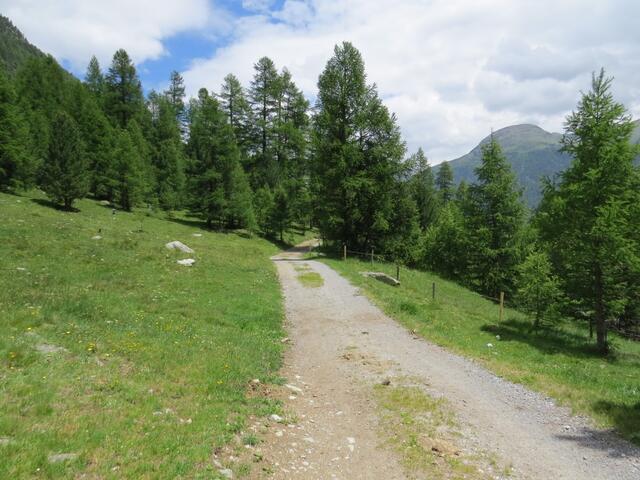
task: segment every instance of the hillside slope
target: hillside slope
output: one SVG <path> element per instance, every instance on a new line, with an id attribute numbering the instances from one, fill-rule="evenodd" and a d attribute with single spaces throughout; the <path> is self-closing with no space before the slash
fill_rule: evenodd
<path id="1" fill-rule="evenodd" d="M 510 162 L 514 173 L 523 191 L 523 199 L 528 206 L 533 208 L 538 204 L 541 197 L 540 184 L 541 179 L 545 177 L 552 178 L 569 166 L 571 162 L 571 157 L 559 151 L 562 134 L 556 133 L 550 133 L 537 126 L 528 124 L 524 124 L 506 127 L 493 133 L 500 144 L 506 157 Z M 455 183 L 462 181 L 470 183 L 475 181 L 475 170 L 481 162 L 481 146 L 489 141 L 490 136 L 487 136 L 472 150 L 467 154 L 449 162 L 454 174 Z M 636 127 L 631 139 L 632 144 L 640 144 L 640 119 L 635 122 Z"/>
<path id="2" fill-rule="evenodd" d="M 248 381 L 257 377 L 267 384 L 280 366 L 283 308 L 275 271 L 269 257 L 279 249 L 265 240 L 202 230 L 199 223 L 188 218 L 169 220 L 147 215 L 145 211 L 131 213 L 117 212 L 88 199 L 77 202 L 80 212 L 62 212 L 51 207 L 41 195 L 17 196 L 0 194 L 0 305 L 2 333 L 0 343 L 0 478 L 212 478 L 211 461 L 214 450 L 238 435 L 248 414 L 272 414 L 277 407 L 263 398 L 246 398 Z M 166 249 L 165 243 L 178 239 L 195 250 L 192 255 Z M 179 266 L 176 261 L 187 256 L 197 259 L 194 267 Z"/>
<path id="3" fill-rule="evenodd" d="M 0 15 L 0 67 L 10 74 L 14 74 L 25 61 L 29 58 L 37 56 L 45 56 L 45 54 L 29 42 L 20 31 L 7 17 Z"/>

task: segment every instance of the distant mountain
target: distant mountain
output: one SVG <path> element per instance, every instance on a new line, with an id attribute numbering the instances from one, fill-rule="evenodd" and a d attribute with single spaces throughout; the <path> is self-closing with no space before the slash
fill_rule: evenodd
<path id="1" fill-rule="evenodd" d="M 27 40 L 24 36 L 12 23 L 7 17 L 0 15 L 0 67 L 12 76 L 16 71 L 28 58 L 36 56 L 45 56 L 45 54 Z"/>
<path id="2" fill-rule="evenodd" d="M 504 128 L 494 132 L 494 136 L 501 146 L 504 154 L 509 161 L 520 185 L 523 189 L 523 198 L 529 207 L 534 208 L 539 202 L 541 197 L 540 180 L 547 176 L 552 178 L 558 173 L 566 169 L 571 164 L 571 157 L 559 151 L 562 134 L 556 133 L 550 133 L 537 126 L 528 124 L 521 124 Z M 454 174 L 455 183 L 463 180 L 468 183 L 473 183 L 476 179 L 474 171 L 479 165 L 481 161 L 481 146 L 489 141 L 490 136 L 486 136 L 470 153 L 449 162 Z M 634 122 L 636 127 L 631 139 L 632 143 L 636 144 L 640 143 L 640 119 Z"/>

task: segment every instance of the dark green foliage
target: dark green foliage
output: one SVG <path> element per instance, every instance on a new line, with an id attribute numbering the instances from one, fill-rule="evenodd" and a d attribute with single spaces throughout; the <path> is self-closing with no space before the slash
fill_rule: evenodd
<path id="1" fill-rule="evenodd" d="M 178 120 L 182 119 L 185 113 L 185 106 L 184 102 L 185 94 L 185 89 L 183 77 L 176 71 L 171 71 L 170 80 L 169 88 L 164 93 L 170 104 Z"/>
<path id="2" fill-rule="evenodd" d="M 243 163 L 246 163 L 249 153 L 253 123 L 251 108 L 245 92 L 239 80 L 232 74 L 228 74 L 224 79 L 220 95 L 220 99 L 221 107 L 227 116 L 229 123 L 232 127 L 243 158 Z"/>
<path id="3" fill-rule="evenodd" d="M 144 103 L 141 85 L 136 72 L 135 66 L 125 50 L 121 49 L 114 54 L 111 65 L 105 79 L 105 95 L 104 106 L 106 111 L 115 125 L 121 128 L 126 128 L 130 120 L 135 119 L 139 121 L 144 107 Z"/>
<path id="4" fill-rule="evenodd" d="M 640 243 L 637 232 L 640 219 L 637 205 L 640 201 L 638 174 L 632 163 L 636 152 L 629 142 L 634 126 L 623 105 L 614 101 L 610 91 L 611 81 L 603 72 L 593 76 L 591 91 L 583 95 L 576 110 L 567 118 L 563 140 L 564 150 L 574 158 L 570 168 L 562 174 L 559 186 L 548 185 L 536 219 L 543 238 L 549 245 L 553 263 L 562 280 L 565 293 L 584 312 L 593 317 L 596 327 L 598 348 L 604 353 L 608 348 L 607 335 L 608 323 L 634 310 L 637 303 Z"/>
<path id="5" fill-rule="evenodd" d="M 405 150 L 395 119 L 381 102 L 374 86 L 367 85 L 363 61 L 359 52 L 349 42 L 335 47 L 334 54 L 320 76 L 318 84 L 319 89 L 313 135 L 314 160 L 312 184 L 316 201 L 316 216 L 323 237 L 331 242 L 348 244 L 351 249 L 381 249 L 386 239 L 393 231 L 392 221 L 394 204 L 394 196 L 402 169 L 401 161 Z"/>
<path id="6" fill-rule="evenodd" d="M 467 277 L 470 284 L 484 293 L 496 297 L 502 291 L 509 293 L 514 289 L 513 283 L 516 275 L 516 268 L 521 259 L 520 239 L 524 222 L 524 210 L 521 201 L 521 195 L 507 161 L 501 151 L 500 145 L 493 139 L 483 146 L 482 164 L 476 171 L 478 182 L 470 186 L 467 197 L 462 204 L 469 244 Z"/>
<path id="7" fill-rule="evenodd" d="M 41 177 L 41 186 L 45 193 L 56 202 L 62 204 L 66 209 L 70 209 L 75 200 L 84 197 L 88 191 L 89 183 L 89 178 L 83 144 L 78 126 L 71 116 L 64 112 L 60 112 L 54 118 L 51 128 L 51 139 L 49 143 L 49 154 L 42 168 Z"/>
<path id="8" fill-rule="evenodd" d="M 439 207 L 439 201 L 438 192 L 436 191 L 434 178 L 432 170 L 424 153 L 421 147 L 417 152 L 410 157 L 409 161 L 413 174 L 410 180 L 411 194 L 418 210 L 418 216 L 420 227 L 423 231 L 435 221 Z"/>
<path id="9" fill-rule="evenodd" d="M 184 171 L 185 161 L 179 121 L 175 113 L 175 108 L 169 97 L 156 95 L 152 92 L 149 97 L 149 106 L 152 113 L 152 121 L 153 127 L 151 143 L 151 160 L 155 182 L 155 195 L 161 208 L 165 210 L 174 210 L 180 206 L 183 199 L 185 183 L 185 176 Z"/>
<path id="10" fill-rule="evenodd" d="M 542 251 L 532 251 L 518 267 L 517 292 L 516 296 L 518 305 L 524 311 L 534 316 L 534 328 L 538 327 L 542 321 L 548 319 L 557 312 L 561 295 L 559 279 L 552 272 L 552 266 L 548 254 Z"/>
<path id="11" fill-rule="evenodd" d="M 435 222 L 425 231 L 422 241 L 419 264 L 422 268 L 439 273 L 447 278 L 461 280 L 467 275 L 467 256 L 469 247 L 465 225 L 464 218 L 457 202 L 450 202 L 442 207 Z"/>
<path id="12" fill-rule="evenodd" d="M 250 200 L 251 196 L 248 183 L 240 164 L 240 155 L 232 128 L 227 122 L 217 100 L 209 95 L 205 89 L 200 89 L 198 102 L 192 103 L 192 120 L 188 148 L 191 159 L 188 174 L 188 203 L 190 211 L 204 220 L 209 228 L 215 223 L 220 227 L 239 227 L 254 228 L 255 220 Z"/>
<path id="13" fill-rule="evenodd" d="M 44 53 L 29 42 L 7 17 L 0 15 L 0 68 L 12 76 L 28 59 L 35 57 L 44 57 Z"/>
<path id="14" fill-rule="evenodd" d="M 139 148 L 132 137 L 137 135 L 136 129 L 131 127 L 128 129 L 119 129 L 116 133 L 114 156 L 110 178 L 112 183 L 114 199 L 117 205 L 124 210 L 129 211 L 141 202 L 145 196 L 147 185 L 147 181 L 144 162 Z M 131 122 L 132 126 L 136 122 Z"/>
<path id="15" fill-rule="evenodd" d="M 16 95 L 10 80 L 0 71 L 0 189 L 6 189 L 25 188 L 31 186 L 34 182 L 37 165 L 30 147 L 29 133 L 25 119 L 16 103 Z"/>
<path id="16" fill-rule="evenodd" d="M 454 180 L 453 173 L 450 166 L 449 162 L 443 162 L 438 169 L 438 172 L 436 178 L 436 185 L 437 185 L 442 203 L 446 204 L 453 199 L 454 191 Z"/>
<path id="17" fill-rule="evenodd" d="M 84 82 L 88 90 L 92 93 L 94 97 L 99 103 L 102 101 L 105 91 L 105 79 L 100 67 L 99 63 L 96 57 L 92 56 L 88 65 Z"/>
<path id="18" fill-rule="evenodd" d="M 90 191 L 95 197 L 112 200 L 113 196 L 112 180 L 110 177 L 112 168 L 114 141 L 114 134 L 113 129 L 98 103 L 98 98 L 93 92 L 88 84 L 83 85 L 78 82 L 72 84 L 69 105 L 70 111 L 79 127 L 86 149 L 86 156 L 90 173 Z"/>
<path id="19" fill-rule="evenodd" d="M 276 124 L 277 100 L 280 84 L 279 77 L 273 61 L 267 57 L 262 57 L 254 66 L 255 74 L 250 86 L 249 92 L 254 118 L 254 124 L 250 148 L 253 153 L 251 164 L 252 174 L 251 178 L 254 189 L 260 186 L 267 186 L 271 188 L 278 184 L 278 167 L 275 154 L 274 141 L 274 132 Z"/>

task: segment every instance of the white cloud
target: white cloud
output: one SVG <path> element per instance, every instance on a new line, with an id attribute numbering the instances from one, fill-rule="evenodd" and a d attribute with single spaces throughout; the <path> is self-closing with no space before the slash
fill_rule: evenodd
<path id="1" fill-rule="evenodd" d="M 125 48 L 136 63 L 166 55 L 162 40 L 180 32 L 202 29 L 217 21 L 210 3 L 206 0 L 60 0 L 56 1 L 0 0 L 0 10 L 9 17 L 30 41 L 60 59 L 68 60 L 76 71 L 84 69 L 90 57 L 95 54 L 103 64 L 107 64 L 116 49 Z"/>
<path id="2" fill-rule="evenodd" d="M 640 2 L 629 0 L 350 0 L 237 0 L 245 15 L 233 17 L 218 6 L 222 0 L 59 0 L 54 1 L 0 0 L 0 11 L 9 16 L 31 41 L 59 58 L 69 60 L 76 71 L 82 71 L 92 53 L 106 65 L 117 48 L 125 48 L 137 63 L 167 54 L 162 40 L 181 32 L 198 31 L 204 35 L 225 39 L 209 58 L 195 59 L 184 74 L 188 92 L 194 95 L 201 86 L 217 91 L 226 73 L 234 72 L 246 86 L 253 76 L 253 64 L 262 56 L 270 56 L 280 68 L 287 65 L 298 85 L 312 101 L 316 97 L 317 79 L 337 43 L 350 40 L 362 52 L 370 82 L 375 82 L 388 107 L 396 113 L 410 152 L 422 146 L 434 163 L 464 154 L 492 130 L 517 123 L 534 122 L 548 130 L 561 131 L 564 116 L 576 105 L 581 90 L 588 90 L 591 72 L 604 66 L 614 77 L 614 95 L 636 115 L 640 114 L 640 30 L 636 24 L 640 14 Z"/>
<path id="3" fill-rule="evenodd" d="M 279 67 L 287 66 L 298 84 L 310 98 L 315 98 L 317 79 L 337 42 L 349 40 L 364 54 L 369 81 L 376 83 L 388 106 L 396 113 L 410 151 L 422 146 L 435 163 L 464 154 L 491 130 L 518 123 L 535 122 L 548 130 L 561 131 L 563 118 L 579 99 L 579 91 L 588 89 L 591 72 L 603 66 L 616 76 L 615 94 L 636 113 L 640 113 L 640 72 L 639 65 L 640 31 L 632 20 L 640 17 L 640 4 L 632 0 L 602 1 L 596 0 L 540 0 L 535 2 L 508 0 L 432 0 L 355 0 L 340 2 L 329 0 L 286 0 L 279 11 L 236 19 L 232 41 L 209 58 L 196 61 L 184 76 L 191 93 L 203 86 L 217 91 L 225 74 L 233 71 L 246 85 L 252 77 L 252 65 L 263 55 L 270 56 Z"/>

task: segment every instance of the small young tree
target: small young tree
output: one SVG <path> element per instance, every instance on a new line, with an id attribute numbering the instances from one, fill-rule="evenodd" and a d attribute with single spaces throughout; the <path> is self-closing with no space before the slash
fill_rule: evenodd
<path id="1" fill-rule="evenodd" d="M 124 210 L 129 211 L 143 198 L 145 189 L 145 177 L 143 164 L 139 152 L 134 143 L 128 130 L 124 129 L 118 132 L 116 142 L 116 147 L 114 151 L 113 170 L 112 176 L 116 203 Z"/>
<path id="2" fill-rule="evenodd" d="M 537 329 L 542 321 L 547 319 L 555 311 L 561 298 L 560 282 L 552 272 L 551 263 L 547 252 L 535 251 L 527 256 L 523 263 L 519 265 L 516 296 L 519 306 L 528 313 L 534 316 L 534 322 L 533 326 Z"/>
<path id="3" fill-rule="evenodd" d="M 64 112 L 60 112 L 54 118 L 51 130 L 52 134 L 49 144 L 49 153 L 46 161 L 43 166 L 41 174 L 41 186 L 45 193 L 55 201 L 62 204 L 66 209 L 70 209 L 75 200 L 84 196 L 88 192 L 89 182 L 89 174 L 79 130 L 73 118 Z"/>

